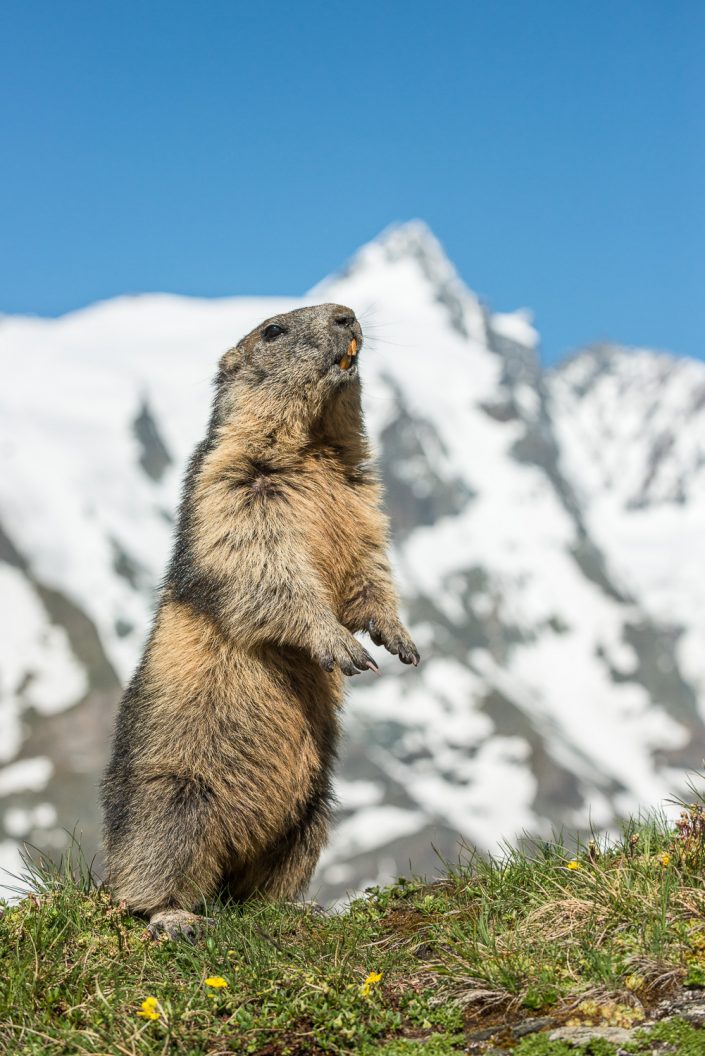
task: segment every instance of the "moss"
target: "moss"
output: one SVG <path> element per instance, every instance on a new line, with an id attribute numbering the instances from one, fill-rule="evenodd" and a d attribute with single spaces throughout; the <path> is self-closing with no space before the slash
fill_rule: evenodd
<path id="1" fill-rule="evenodd" d="M 681 1019 L 677 1018 L 657 1024 L 651 1029 L 637 1032 L 634 1041 L 622 1047 L 624 1052 L 635 1054 L 635 1056 L 651 1056 L 654 1051 L 673 1054 L 679 1056 L 702 1056 L 705 1051 L 705 1032 Z"/>
<path id="2" fill-rule="evenodd" d="M 563 1042 L 557 1041 L 550 1041 L 547 1034 L 539 1034 L 523 1039 L 514 1049 L 515 1056 L 577 1056 L 576 1049 Z"/>
<path id="3" fill-rule="evenodd" d="M 463 1035 L 436 1034 L 431 1036 L 414 1039 L 398 1039 L 381 1045 L 365 1046 L 360 1050 L 360 1056 L 452 1056 L 460 1052 L 465 1052 L 465 1044 Z"/>

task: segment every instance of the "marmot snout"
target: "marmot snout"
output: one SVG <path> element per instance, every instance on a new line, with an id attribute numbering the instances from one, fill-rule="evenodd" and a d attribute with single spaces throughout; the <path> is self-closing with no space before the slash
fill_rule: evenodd
<path id="1" fill-rule="evenodd" d="M 370 465 L 360 403 L 359 359 L 364 335 L 352 309 L 327 303 L 267 319 L 221 358 L 209 431 L 195 451 L 186 476 L 175 545 L 144 656 L 121 702 L 111 759 L 103 783 L 108 880 L 116 896 L 151 918 L 152 931 L 183 932 L 192 927 L 193 909 L 221 889 L 241 899 L 257 892 L 292 899 L 306 888 L 327 836 L 343 677 L 377 667 L 354 633 L 364 631 L 406 663 L 417 664 L 419 654 L 399 618 L 387 555 L 387 528 L 377 479 Z"/>

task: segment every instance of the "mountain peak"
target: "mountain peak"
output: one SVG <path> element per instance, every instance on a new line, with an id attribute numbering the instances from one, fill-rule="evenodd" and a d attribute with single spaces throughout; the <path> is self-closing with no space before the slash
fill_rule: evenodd
<path id="1" fill-rule="evenodd" d="M 426 222 L 417 218 L 408 221 L 392 224 L 383 230 L 371 243 L 382 247 L 393 258 L 408 256 L 427 259 L 456 272 L 441 243 Z"/>
<path id="2" fill-rule="evenodd" d="M 556 366 L 551 373 L 557 390 L 562 386 L 571 388 L 583 397 L 592 387 L 612 377 L 621 386 L 627 385 L 631 390 L 663 385 L 668 377 L 686 376 L 697 385 L 703 375 L 703 363 L 686 357 L 676 357 L 670 352 L 603 341 L 591 344 L 575 351 Z"/>
<path id="3" fill-rule="evenodd" d="M 680 364 L 698 361 L 681 356 L 677 356 L 668 350 L 621 344 L 613 341 L 603 340 L 588 344 L 569 353 L 554 368 L 553 373 L 568 373 L 578 365 L 591 365 L 594 370 L 611 371 L 623 363 L 648 362 L 664 365 L 669 364 L 676 366 Z"/>
<path id="4" fill-rule="evenodd" d="M 404 281 L 387 283 L 386 278 L 380 280 L 380 272 L 387 273 L 403 268 L 414 268 L 423 284 L 431 289 L 433 299 L 444 306 L 454 329 L 464 337 L 485 342 L 487 337 L 485 311 L 478 298 L 463 282 L 440 242 L 425 222 L 416 219 L 388 226 L 377 237 L 361 247 L 343 269 L 314 289 L 311 293 L 329 295 L 338 284 L 374 276 L 372 284 L 376 290 L 398 288 L 407 300 L 409 296 L 409 277 L 406 273 Z"/>
<path id="5" fill-rule="evenodd" d="M 405 222 L 393 224 L 384 229 L 378 236 L 360 250 L 351 263 L 351 269 L 355 270 L 356 263 L 363 263 L 367 250 L 381 251 L 388 262 L 394 263 L 406 260 L 411 260 L 417 263 L 427 279 L 436 284 L 451 282 L 458 284 L 467 293 L 471 292 L 462 281 L 441 243 L 427 224 L 419 219 L 413 219 Z"/>

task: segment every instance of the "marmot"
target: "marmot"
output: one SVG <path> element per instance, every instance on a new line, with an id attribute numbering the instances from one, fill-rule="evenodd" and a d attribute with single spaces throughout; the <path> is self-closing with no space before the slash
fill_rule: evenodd
<path id="1" fill-rule="evenodd" d="M 192 934 L 199 918 L 192 913 L 204 899 L 222 892 L 240 900 L 257 893 L 294 900 L 305 890 L 326 840 L 332 802 L 331 771 L 335 758 L 344 676 L 377 667 L 353 633 L 363 631 L 407 664 L 418 664 L 419 653 L 397 614 L 398 603 L 387 558 L 388 528 L 363 426 L 358 360 L 364 337 L 353 310 L 335 303 L 295 310 L 266 320 L 221 357 L 209 430 L 196 449 L 186 475 L 173 554 L 144 656 L 120 703 L 111 758 L 102 784 L 108 887 L 136 913 L 149 915 L 151 934 Z"/>

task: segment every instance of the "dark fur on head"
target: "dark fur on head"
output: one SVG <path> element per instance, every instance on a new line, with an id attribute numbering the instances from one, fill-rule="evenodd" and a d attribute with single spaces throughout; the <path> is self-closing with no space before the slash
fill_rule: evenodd
<path id="1" fill-rule="evenodd" d="M 268 318 L 222 356 L 217 381 L 217 403 L 219 415 L 225 416 L 243 402 L 257 399 L 259 412 L 277 419 L 288 418 L 294 405 L 296 415 L 308 418 L 320 414 L 326 403 L 340 389 L 353 385 L 359 390 L 359 374 L 356 360 L 345 370 L 339 364 L 354 337 L 359 352 L 363 339 L 361 327 L 351 309 L 338 304 L 325 304 L 301 309 Z"/>
<path id="2" fill-rule="evenodd" d="M 293 389 L 311 391 L 319 388 L 328 393 L 338 386 L 358 377 L 355 364 L 343 371 L 338 365 L 353 337 L 362 346 L 362 333 L 360 325 L 351 309 L 337 304 L 324 304 L 300 309 L 267 319 L 221 357 L 220 366 L 222 374 L 218 381 L 226 381 L 237 373 L 242 384 L 260 386 L 264 379 L 269 387 L 284 394 Z"/>

